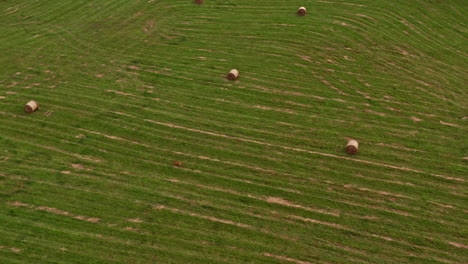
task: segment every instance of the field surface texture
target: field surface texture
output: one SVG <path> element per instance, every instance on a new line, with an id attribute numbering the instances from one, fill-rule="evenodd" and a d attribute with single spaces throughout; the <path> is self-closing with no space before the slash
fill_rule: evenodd
<path id="1" fill-rule="evenodd" d="M 467 2 L 462 0 L 361 0 L 302 1 L 256 0 L 206 0 L 199 6 L 191 0 L 1 0 L 0 13 L 0 263 L 252 263 L 297 264 L 356 263 L 468 263 L 467 200 L 468 161 L 467 124 Z M 344 150 L 349 139 L 360 142 L 358 155 L 347 155 Z M 39 110 L 28 115 L 23 106 L 32 99 L 40 104 Z M 239 79 L 230 82 L 225 77 L 232 68 L 239 69 Z M 295 15 L 300 5 L 307 7 L 307 16 Z"/>

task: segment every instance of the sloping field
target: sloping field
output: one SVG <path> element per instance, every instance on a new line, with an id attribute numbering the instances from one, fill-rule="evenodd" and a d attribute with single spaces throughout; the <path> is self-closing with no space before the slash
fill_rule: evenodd
<path id="1" fill-rule="evenodd" d="M 290 263 L 294 264 L 329 263 L 468 263 L 467 190 L 468 159 L 467 126 L 467 4 L 461 0 L 341 0 L 325 1 L 233 0 L 205 0 L 201 6 L 190 0 L 48 0 L 2 0 L 0 10 L 0 263 Z M 359 154 L 352 156 L 343 152 L 348 139 L 359 140 Z M 22 106 L 32 98 L 41 104 L 38 112 L 25 114 Z M 241 72 L 238 81 L 227 81 L 225 75 L 234 67 Z M 308 16 L 300 17 L 294 14 L 299 6 L 307 6 Z"/>

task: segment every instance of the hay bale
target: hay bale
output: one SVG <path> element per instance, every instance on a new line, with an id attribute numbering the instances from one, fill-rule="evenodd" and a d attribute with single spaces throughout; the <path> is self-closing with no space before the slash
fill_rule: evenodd
<path id="1" fill-rule="evenodd" d="M 203 0 L 195 0 L 195 3 L 198 4 L 202 4 L 203 2 Z"/>
<path id="2" fill-rule="evenodd" d="M 307 12 L 305 7 L 300 7 L 297 12 L 298 15 L 301 16 L 305 16 Z"/>
<path id="3" fill-rule="evenodd" d="M 227 77 L 228 80 L 236 80 L 238 78 L 239 74 L 238 70 L 234 69 L 232 69 L 229 73 Z"/>
<path id="4" fill-rule="evenodd" d="M 39 108 L 39 104 L 36 101 L 32 100 L 30 101 L 26 104 L 25 104 L 24 108 L 25 112 L 29 113 L 33 113 L 35 111 Z"/>
<path id="5" fill-rule="evenodd" d="M 355 155 L 357 154 L 359 145 L 357 141 L 355 140 L 349 140 L 346 147 L 346 153 L 350 154 Z"/>

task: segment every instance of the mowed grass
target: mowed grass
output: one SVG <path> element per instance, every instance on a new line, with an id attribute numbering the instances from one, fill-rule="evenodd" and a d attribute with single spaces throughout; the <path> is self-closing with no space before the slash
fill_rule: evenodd
<path id="1" fill-rule="evenodd" d="M 0 1 L 0 263 L 415 263 L 467 263 L 466 203 L 467 148 L 466 9 L 465 1 L 386 1 L 368 0 L 300 1 L 206 0 L 201 6 L 185 0 L 11 1 Z M 347 139 L 358 139 L 361 149 L 355 157 L 344 153 Z M 24 114 L 23 105 L 31 99 L 38 101 L 41 109 L 33 114 Z M 232 83 L 224 78 L 231 68 L 240 70 L 240 78 Z M 307 6 L 308 15 L 300 18 L 294 14 L 299 6 Z"/>

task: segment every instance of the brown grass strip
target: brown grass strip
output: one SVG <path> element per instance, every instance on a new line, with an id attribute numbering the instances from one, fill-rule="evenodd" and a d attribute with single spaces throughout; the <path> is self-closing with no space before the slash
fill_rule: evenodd
<path id="1" fill-rule="evenodd" d="M 449 241 L 448 243 L 453 246 L 459 248 L 468 249 L 468 245 L 466 245 L 459 243 L 455 242 L 451 242 Z"/>
<path id="2" fill-rule="evenodd" d="M 290 207 L 298 208 L 309 211 L 316 212 L 329 215 L 337 216 L 337 217 L 341 215 L 337 212 L 330 212 L 325 210 L 317 209 L 312 208 L 303 206 L 284 199 L 280 197 L 267 197 L 262 199 L 263 200 L 269 203 L 279 204 L 282 205 Z"/>
<path id="3" fill-rule="evenodd" d="M 349 184 L 342 186 L 346 188 L 356 189 L 360 191 L 375 193 L 376 194 L 386 196 L 391 196 L 400 198 L 404 198 L 411 199 L 411 197 L 404 195 L 401 194 L 388 192 L 375 190 L 367 188 L 360 187 L 352 184 Z"/>
<path id="4" fill-rule="evenodd" d="M 376 19 L 374 19 L 374 18 L 367 15 L 361 14 L 354 14 L 357 16 L 367 18 L 371 20 L 376 21 Z"/>
<path id="5" fill-rule="evenodd" d="M 321 221 L 315 219 L 302 217 L 300 216 L 291 215 L 288 217 L 306 222 L 310 222 L 313 223 L 327 226 L 339 229 L 350 231 L 356 231 L 354 230 L 339 224 L 329 222 Z"/>
<path id="6" fill-rule="evenodd" d="M 92 218 L 79 215 L 72 214 L 72 213 L 55 208 L 51 207 L 43 206 L 38 206 L 27 204 L 17 201 L 13 202 L 5 202 L 8 204 L 17 207 L 25 207 L 34 210 L 43 211 L 55 214 L 67 216 L 71 217 L 78 220 L 95 223 L 99 222 L 100 218 Z"/>
<path id="7" fill-rule="evenodd" d="M 66 151 L 55 148 L 51 146 L 46 146 L 37 144 L 36 146 L 37 146 L 50 150 L 54 151 L 71 156 L 84 160 L 90 161 L 96 163 L 102 162 L 101 161 L 101 160 L 91 156 L 87 156 L 81 155 L 75 153 L 71 153 Z"/>
<path id="8" fill-rule="evenodd" d="M 415 216 L 407 212 L 399 210 L 387 208 L 383 206 L 379 206 L 367 204 L 363 204 L 346 200 L 336 200 L 336 201 L 350 205 L 359 207 L 368 208 L 372 208 L 372 209 L 384 211 L 394 213 L 402 216 L 411 217 L 415 217 Z"/>
<path id="9" fill-rule="evenodd" d="M 114 140 L 122 141 L 125 142 L 138 145 L 141 145 L 149 148 L 150 146 L 136 141 L 132 141 L 119 137 L 106 134 L 99 132 L 79 128 L 78 130 L 94 134 L 98 135 Z"/>
<path id="10" fill-rule="evenodd" d="M 456 127 L 461 128 L 462 126 L 455 124 L 446 122 L 440 121 L 440 124 L 448 126 Z"/>
<path id="11" fill-rule="evenodd" d="M 247 193 L 248 194 L 241 193 L 237 191 L 224 188 L 213 187 L 200 184 L 196 184 L 197 187 L 213 190 L 221 192 L 228 193 L 239 196 L 244 196 L 261 201 L 266 201 L 266 202 L 279 204 L 291 207 L 298 208 L 309 211 L 335 216 L 340 216 L 340 211 L 334 210 L 336 211 L 332 212 L 325 210 L 312 208 L 301 205 L 295 204 L 280 197 L 260 197 L 252 195 Z"/>
<path id="12" fill-rule="evenodd" d="M 255 229 L 251 226 L 246 224 L 239 223 L 229 220 L 221 219 L 216 217 L 210 216 L 202 215 L 187 211 L 175 208 L 166 207 L 165 205 L 157 205 L 153 206 L 153 209 L 160 210 L 167 210 L 178 213 L 190 215 L 191 216 L 209 220 L 212 221 L 237 226 L 242 228 L 251 229 Z"/>
<path id="13" fill-rule="evenodd" d="M 106 92 L 110 92 L 121 95 L 128 96 L 136 96 L 133 94 L 127 93 L 119 91 L 113 90 L 107 89 L 109 90 L 105 90 Z"/>

